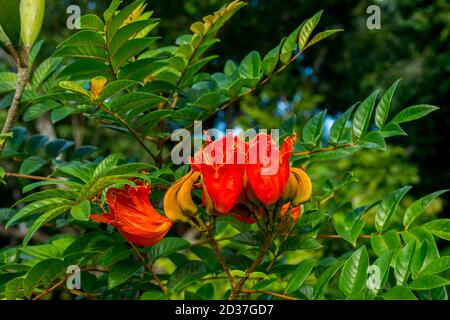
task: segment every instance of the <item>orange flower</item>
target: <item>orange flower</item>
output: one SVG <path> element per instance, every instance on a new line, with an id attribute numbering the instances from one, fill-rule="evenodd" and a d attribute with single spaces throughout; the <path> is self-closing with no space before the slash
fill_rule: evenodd
<path id="1" fill-rule="evenodd" d="M 111 213 L 103 214 L 91 214 L 90 218 L 96 222 L 110 224 L 117 228 L 126 239 L 135 244 L 143 246 L 152 246 L 161 240 L 166 234 L 172 225 L 171 221 L 157 212 L 152 206 L 148 198 L 150 191 L 150 187 L 146 185 L 139 185 L 135 187 L 127 185 L 124 189 L 110 188 L 107 193 L 107 202 Z"/>
<path id="2" fill-rule="evenodd" d="M 248 152 L 249 158 L 249 162 L 246 168 L 248 182 L 257 198 L 266 205 L 271 205 L 277 202 L 281 197 L 288 182 L 290 171 L 289 159 L 293 150 L 293 144 L 295 140 L 295 136 L 286 138 L 281 149 L 277 147 L 271 136 L 264 133 L 259 133 L 249 144 Z"/>
<path id="3" fill-rule="evenodd" d="M 192 168 L 196 171 L 200 171 L 202 174 L 207 193 L 211 199 L 217 212 L 222 214 L 227 213 L 234 207 L 244 186 L 245 158 L 245 143 L 230 134 L 214 142 L 208 141 L 206 147 L 197 152 L 191 162 Z"/>

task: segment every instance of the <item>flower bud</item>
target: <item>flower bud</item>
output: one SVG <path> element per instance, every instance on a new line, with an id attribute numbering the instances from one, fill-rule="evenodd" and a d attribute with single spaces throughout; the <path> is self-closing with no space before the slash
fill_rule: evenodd
<path id="1" fill-rule="evenodd" d="M 21 0 L 20 5 L 21 32 L 21 40 L 25 46 L 32 46 L 35 41 L 40 33 L 43 21 L 45 10 L 45 0 Z"/>

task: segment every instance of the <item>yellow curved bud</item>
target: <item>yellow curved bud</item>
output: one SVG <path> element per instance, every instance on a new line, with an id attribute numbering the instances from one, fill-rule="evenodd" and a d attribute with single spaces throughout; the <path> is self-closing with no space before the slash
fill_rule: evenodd
<path id="1" fill-rule="evenodd" d="M 297 168 L 291 168 L 291 173 L 293 173 L 294 174 L 297 181 L 297 189 L 296 196 L 293 198 L 292 203 L 295 206 L 306 201 L 311 197 L 312 191 L 312 184 L 310 179 L 306 172 L 301 169 Z"/>
<path id="2" fill-rule="evenodd" d="M 287 184 L 282 195 L 282 200 L 287 201 L 287 200 L 292 201 L 290 200 L 294 199 L 297 194 L 297 180 L 295 174 L 291 172 L 289 176 L 289 179 Z"/>
<path id="3" fill-rule="evenodd" d="M 182 184 L 180 188 L 177 193 L 177 200 L 183 213 L 188 216 L 191 216 L 197 213 L 198 211 L 197 205 L 193 201 L 191 192 L 192 192 L 193 185 L 198 179 L 201 174 L 200 172 L 193 172 L 191 171 L 186 179 Z"/>
<path id="4" fill-rule="evenodd" d="M 166 216 L 173 222 L 178 221 L 187 222 L 189 219 L 183 212 L 178 202 L 177 197 L 178 192 L 182 185 L 190 175 L 189 173 L 178 180 L 167 190 L 163 200 L 163 209 Z"/>
<path id="5" fill-rule="evenodd" d="M 201 179 L 202 189 L 202 194 L 203 202 L 205 206 L 205 209 L 206 213 L 211 214 L 215 213 L 214 212 L 214 204 L 212 199 L 207 191 L 206 186 L 206 185 L 203 179 Z"/>
<path id="6" fill-rule="evenodd" d="M 21 34 L 21 40 L 25 46 L 30 46 L 34 43 L 38 36 L 41 30 L 42 25 L 45 11 L 45 0 L 21 0 L 20 5 Z"/>

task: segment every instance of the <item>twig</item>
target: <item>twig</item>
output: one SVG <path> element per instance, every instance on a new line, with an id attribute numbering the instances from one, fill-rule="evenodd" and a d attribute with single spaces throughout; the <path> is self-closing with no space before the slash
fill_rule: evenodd
<path id="1" fill-rule="evenodd" d="M 220 249 L 217 242 L 216 241 L 213 237 L 208 237 L 209 244 L 210 244 L 224 271 L 233 289 L 234 289 L 235 285 L 236 285 L 234 279 L 228 266 L 223 256 L 220 251 Z"/>
<path id="2" fill-rule="evenodd" d="M 123 119 L 122 118 L 111 111 L 102 104 L 100 103 L 96 103 L 96 105 L 99 109 L 112 117 L 126 127 L 126 128 L 133 136 L 144 149 L 151 157 L 156 164 L 157 160 L 155 156 L 151 151 L 145 144 L 145 143 L 134 129 Z"/>
<path id="3" fill-rule="evenodd" d="M 293 153 L 294 156 L 305 156 L 317 153 L 326 152 L 344 148 L 349 148 L 355 146 L 354 144 L 346 144 L 344 145 L 327 147 L 325 148 L 312 150 L 308 151 Z"/>
<path id="4" fill-rule="evenodd" d="M 342 236 L 338 235 L 325 234 L 321 235 L 317 235 L 316 239 L 317 238 L 330 239 L 342 239 Z M 360 238 L 369 239 L 373 236 L 369 235 L 359 235 L 358 237 Z"/>
<path id="5" fill-rule="evenodd" d="M 53 178 L 40 176 L 27 175 L 15 173 L 7 172 L 6 171 L 5 176 L 7 176 L 21 178 L 26 179 L 44 181 L 66 181 L 57 178 Z"/>
<path id="6" fill-rule="evenodd" d="M 269 295 L 277 297 L 288 300 L 298 300 L 297 298 L 290 296 L 282 294 L 272 292 L 268 291 L 258 290 L 252 290 L 243 288 L 242 287 L 241 292 L 248 293 L 260 293 Z"/>
<path id="7" fill-rule="evenodd" d="M 169 292 L 167 290 L 153 269 L 153 265 L 148 263 L 147 262 L 146 258 L 143 256 L 133 243 L 129 242 L 131 246 L 137 255 L 139 259 L 143 262 L 144 266 L 152 275 L 154 279 L 165 295 L 166 294 Z"/>
<path id="8" fill-rule="evenodd" d="M 21 99 L 26 86 L 28 81 L 28 58 L 30 50 L 30 47 L 27 46 L 23 48 L 22 54 L 12 51 L 12 53 L 15 52 L 15 57 L 17 61 L 18 68 L 17 75 L 17 83 L 15 93 L 11 104 L 8 110 L 7 117 L 2 129 L 1 134 L 4 135 L 10 131 L 14 124 L 16 120 L 18 115 L 18 111 Z M 0 152 L 3 151 L 6 144 L 6 139 L 0 139 Z"/>
<path id="9" fill-rule="evenodd" d="M 236 299 L 238 293 L 242 290 L 242 286 L 244 285 L 246 281 L 249 277 L 252 272 L 259 266 L 262 261 L 264 256 L 269 248 L 269 247 L 272 242 L 273 235 L 269 233 L 266 237 L 258 255 L 255 259 L 251 266 L 249 267 L 245 273 L 245 274 L 233 288 L 228 300 L 232 300 Z"/>

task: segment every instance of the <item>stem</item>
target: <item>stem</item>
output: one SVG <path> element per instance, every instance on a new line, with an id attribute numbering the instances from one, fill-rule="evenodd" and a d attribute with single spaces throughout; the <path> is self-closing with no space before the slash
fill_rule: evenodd
<path id="1" fill-rule="evenodd" d="M 269 234 L 265 239 L 263 244 L 260 249 L 260 251 L 258 255 L 255 259 L 251 266 L 249 267 L 245 273 L 244 277 L 242 277 L 233 289 L 230 295 L 229 300 L 235 300 L 238 294 L 242 289 L 242 287 L 252 272 L 254 272 L 256 268 L 260 265 L 269 247 L 272 242 L 273 235 Z"/>
<path id="2" fill-rule="evenodd" d="M 241 292 L 248 293 L 260 293 L 269 295 L 277 297 L 288 300 L 298 300 L 297 298 L 290 296 L 282 294 L 272 292 L 268 291 L 258 290 L 251 290 L 243 288 L 242 290 L 241 288 Z"/>
<path id="3" fill-rule="evenodd" d="M 320 149 L 313 150 L 301 152 L 293 153 L 294 156 L 305 156 L 317 153 L 326 152 L 344 148 L 347 148 L 355 146 L 354 144 L 344 144 L 346 145 L 334 146 L 328 147 Z"/>
<path id="4" fill-rule="evenodd" d="M 14 124 L 17 119 L 20 102 L 24 91 L 28 81 L 28 59 L 29 53 L 31 48 L 27 46 L 23 49 L 22 56 L 16 53 L 17 57 L 16 58 L 18 66 L 17 77 L 17 83 L 15 92 L 13 100 L 10 107 L 9 106 L 7 117 L 1 132 L 2 135 L 6 134 L 10 131 Z M 4 148 L 6 143 L 6 139 L 0 139 L 0 152 L 2 152 Z"/>
<path id="5" fill-rule="evenodd" d="M 157 163 L 157 159 L 156 158 L 150 150 L 145 144 L 144 140 L 142 140 L 138 134 L 126 121 L 116 114 L 108 109 L 102 104 L 97 103 L 96 105 L 99 109 L 112 117 L 117 121 L 121 123 L 133 136 L 144 149 L 151 157 L 155 163 Z"/>
<path id="6" fill-rule="evenodd" d="M 63 285 L 72 275 L 73 274 L 67 274 L 66 276 L 50 288 L 45 290 L 33 298 L 32 300 L 38 300 L 43 297 L 44 297 L 55 290 Z M 88 271 L 107 272 L 104 270 L 100 270 L 93 268 L 87 268 L 79 270 L 82 272 L 84 271 Z"/>
<path id="7" fill-rule="evenodd" d="M 236 284 L 229 268 L 223 256 L 220 251 L 220 249 L 216 240 L 212 237 L 207 236 L 209 237 L 207 238 L 209 242 L 223 269 L 234 291 L 234 289 Z"/>
<path id="8" fill-rule="evenodd" d="M 322 235 L 317 235 L 317 238 L 330 239 L 342 239 L 342 236 L 338 235 L 324 234 Z M 359 235 L 358 238 L 369 239 L 371 239 L 371 235 Z"/>
<path id="9" fill-rule="evenodd" d="M 59 181 L 62 179 L 54 178 L 39 176 L 27 175 L 15 173 L 6 172 L 5 175 L 6 176 L 21 178 L 26 179 L 44 181 Z"/>
<path id="10" fill-rule="evenodd" d="M 139 259 L 143 262 L 144 266 L 152 275 L 155 281 L 163 292 L 164 294 L 168 294 L 168 292 L 167 290 L 153 269 L 153 264 L 147 263 L 146 259 L 136 247 L 133 243 L 129 242 L 131 246 L 137 255 Z"/>

